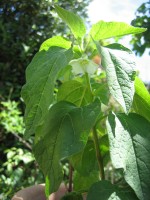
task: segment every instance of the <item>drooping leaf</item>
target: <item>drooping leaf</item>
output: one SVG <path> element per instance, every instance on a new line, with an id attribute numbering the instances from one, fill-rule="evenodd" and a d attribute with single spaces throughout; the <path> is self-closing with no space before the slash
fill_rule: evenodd
<path id="1" fill-rule="evenodd" d="M 150 121 L 150 95 L 143 82 L 137 77 L 136 76 L 135 83 L 135 92 L 133 102 L 133 107 L 136 113 L 137 113 L 141 115 L 146 118 L 146 119 Z"/>
<path id="2" fill-rule="evenodd" d="M 110 151 L 112 162 L 115 168 L 119 169 L 121 167 L 124 171 L 124 175 L 125 179 L 135 192 L 140 200 L 149 200 L 150 192 L 149 188 L 150 188 L 150 150 L 150 123 L 146 119 L 141 116 L 134 113 L 132 113 L 127 116 L 124 114 L 110 114 L 106 123 L 109 139 L 110 147 Z"/>
<path id="3" fill-rule="evenodd" d="M 83 176 L 77 172 L 75 174 L 74 172 L 74 177 L 73 182 L 75 192 L 76 191 L 88 191 L 92 184 L 93 184 L 98 181 L 99 181 L 99 172 L 97 171 L 92 171 L 92 172 L 87 175 L 88 176 Z"/>
<path id="4" fill-rule="evenodd" d="M 26 131 L 25 136 L 28 137 L 35 132 L 37 126 L 42 123 L 44 118 L 48 111 L 48 109 L 53 100 L 53 93 L 55 81 L 60 70 L 64 68 L 72 58 L 72 51 L 70 48 L 69 50 L 63 49 L 59 47 L 52 47 L 47 51 L 41 51 L 36 54 L 32 61 L 29 65 L 26 70 L 26 84 L 23 86 L 22 91 L 22 96 L 25 102 L 26 106 L 25 115 L 25 119 Z"/>
<path id="5" fill-rule="evenodd" d="M 122 189 L 114 185 L 113 185 L 108 181 L 99 181 L 101 182 L 94 183 L 91 187 L 88 193 L 87 200 L 138 200 L 138 199 L 134 193 L 130 188 Z"/>
<path id="6" fill-rule="evenodd" d="M 43 42 L 40 48 L 40 51 L 45 50 L 47 51 L 50 47 L 55 46 L 56 46 L 68 49 L 71 47 L 71 42 L 60 36 L 55 36 L 53 37 L 48 39 Z"/>
<path id="7" fill-rule="evenodd" d="M 86 85 L 83 84 L 75 80 L 70 80 L 72 81 L 68 81 L 62 84 L 63 85 L 59 88 L 57 96 L 58 101 L 62 101 L 63 100 L 68 101 L 78 106 L 81 106 L 89 104 L 91 101 L 92 103 L 93 96 L 91 92 Z"/>
<path id="8" fill-rule="evenodd" d="M 77 15 L 69 11 L 62 8 L 57 5 L 55 5 L 55 9 L 60 18 L 68 25 L 76 39 L 81 38 L 85 35 L 86 31 L 86 28 L 84 23 L 81 18 Z"/>
<path id="9" fill-rule="evenodd" d="M 99 114 L 100 110 L 100 105 L 99 101 L 94 102 L 94 103 L 84 107 L 76 107 L 75 105 L 68 102 L 60 102 L 51 107 L 49 114 L 46 118 L 43 127 L 38 130 L 42 133 L 38 133 L 42 138 L 35 145 L 34 149 L 34 153 L 35 157 L 39 164 L 39 165 L 43 172 L 45 177 L 47 177 L 49 188 L 47 188 L 47 192 L 51 193 L 57 190 L 61 182 L 63 177 L 60 162 L 61 159 L 65 158 L 77 153 L 83 149 L 87 141 L 88 135 L 96 120 Z"/>
<path id="10" fill-rule="evenodd" d="M 147 30 L 148 29 L 144 28 L 134 27 L 123 22 L 110 22 L 100 21 L 98 22 L 92 26 L 92 27 L 89 34 L 95 40 L 99 40 L 106 39 L 114 37 L 122 36 L 132 34 L 136 34 L 141 33 Z"/>
<path id="11" fill-rule="evenodd" d="M 96 45 L 99 52 L 102 58 L 102 66 L 105 68 L 108 86 L 109 90 L 112 95 L 121 105 L 126 113 L 128 113 L 132 105 L 134 93 L 134 87 L 135 69 L 135 63 L 131 53 L 127 51 L 115 49 L 110 49 L 105 47 L 101 47 L 99 43 L 97 42 L 96 41 Z"/>

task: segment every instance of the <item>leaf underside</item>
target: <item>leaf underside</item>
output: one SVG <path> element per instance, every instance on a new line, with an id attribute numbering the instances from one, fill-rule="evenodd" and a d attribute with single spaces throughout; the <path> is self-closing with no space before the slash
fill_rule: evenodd
<path id="1" fill-rule="evenodd" d="M 121 50 L 123 51 L 118 50 L 119 46 L 116 45 L 116 49 L 107 48 L 105 47 L 101 47 L 99 43 L 95 41 L 98 50 L 102 58 L 102 65 L 104 68 L 106 72 L 107 81 L 109 89 L 109 90 L 112 95 L 121 105 L 126 113 L 129 113 L 129 111 L 132 105 L 134 93 L 134 81 L 135 67 L 135 63 L 131 54 L 129 51 Z"/>
<path id="2" fill-rule="evenodd" d="M 134 113 L 132 113 L 127 116 L 124 114 L 110 114 L 106 123 L 109 139 L 110 147 L 110 151 L 112 162 L 115 168 L 119 169 L 121 167 L 124 171 L 124 177 L 127 182 L 133 189 L 140 200 L 149 200 L 150 194 L 150 165 L 150 124 L 146 119 L 141 116 Z"/>

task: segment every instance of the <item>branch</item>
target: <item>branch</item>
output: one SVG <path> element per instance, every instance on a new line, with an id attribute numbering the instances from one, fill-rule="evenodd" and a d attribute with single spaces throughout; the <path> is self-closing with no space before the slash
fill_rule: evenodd
<path id="1" fill-rule="evenodd" d="M 31 145 L 22 138 L 17 134 L 16 133 L 12 133 L 17 139 L 25 145 L 28 149 L 32 150 L 32 149 Z"/>

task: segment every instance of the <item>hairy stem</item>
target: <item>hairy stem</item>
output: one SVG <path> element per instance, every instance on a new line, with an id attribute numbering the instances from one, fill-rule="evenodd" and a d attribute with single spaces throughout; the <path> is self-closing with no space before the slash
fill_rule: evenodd
<path id="1" fill-rule="evenodd" d="M 105 180 L 105 175 L 104 170 L 103 161 L 99 146 L 98 137 L 97 132 L 95 126 L 93 129 L 93 137 L 95 146 L 96 154 L 97 159 L 100 172 L 100 174 L 101 180 Z"/>

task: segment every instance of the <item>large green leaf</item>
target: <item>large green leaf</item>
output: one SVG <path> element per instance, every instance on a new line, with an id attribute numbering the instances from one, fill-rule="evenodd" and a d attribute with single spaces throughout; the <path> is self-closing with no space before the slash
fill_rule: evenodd
<path id="1" fill-rule="evenodd" d="M 43 120 L 48 111 L 48 109 L 53 100 L 53 94 L 55 81 L 60 70 L 64 68 L 72 58 L 72 50 L 70 49 L 68 50 L 57 47 L 52 47 L 47 51 L 41 51 L 36 54 L 32 61 L 29 65 L 26 70 L 26 83 L 23 87 L 22 92 L 22 96 L 24 100 L 26 105 L 25 118 L 26 131 L 25 136 L 27 137 L 35 132 L 37 126 L 42 123 Z"/>
<path id="2" fill-rule="evenodd" d="M 120 51 L 118 46 L 116 44 L 116 49 L 109 48 L 103 47 L 97 42 L 96 41 L 96 45 L 99 52 L 102 58 L 102 66 L 105 68 L 106 72 L 107 81 L 109 89 L 109 90 L 112 95 L 121 105 L 126 113 L 128 113 L 132 105 L 133 98 L 134 94 L 134 77 L 136 72 L 135 71 L 135 63 L 131 53 L 128 51 L 123 50 L 122 46 Z"/>
<path id="3" fill-rule="evenodd" d="M 101 181 L 94 184 L 93 184 L 88 193 L 87 200 L 138 200 L 138 199 L 134 193 L 130 188 L 122 189 L 114 185 L 113 185 L 108 181 Z"/>
<path id="4" fill-rule="evenodd" d="M 56 46 L 68 49 L 71 47 L 71 42 L 60 36 L 55 36 L 53 37 L 48 39 L 43 42 L 40 48 L 40 51 L 45 50 L 47 51 L 50 47 L 55 46 Z"/>
<path id="5" fill-rule="evenodd" d="M 109 138 L 110 146 L 110 151 L 113 164 L 115 168 L 123 168 L 124 172 L 125 179 L 127 182 L 133 189 L 137 195 L 140 200 L 149 200 L 150 194 L 150 189 L 149 191 L 150 185 L 150 123 L 146 119 L 139 115 L 132 113 L 127 116 L 124 114 L 118 114 L 116 115 L 111 113 L 108 117 L 106 124 Z"/>
<path id="6" fill-rule="evenodd" d="M 72 32 L 76 38 L 76 39 L 81 38 L 85 35 L 86 31 L 86 28 L 84 23 L 80 17 L 75 14 L 60 7 L 56 5 L 55 4 L 55 9 L 59 16 L 70 28 Z"/>
<path id="7" fill-rule="evenodd" d="M 35 157 L 39 164 L 39 165 L 48 181 L 47 181 L 49 188 L 47 188 L 48 193 L 51 193 L 57 190 L 61 182 L 63 177 L 60 162 L 61 159 L 65 158 L 77 153 L 83 149 L 87 141 L 88 135 L 96 120 L 99 114 L 100 110 L 100 105 L 99 101 L 94 102 L 94 103 L 84 107 L 76 107 L 75 105 L 68 102 L 63 102 L 58 102 L 58 103 L 51 107 L 49 114 L 46 118 L 43 127 L 38 130 L 42 133 L 38 133 L 42 138 L 35 145 L 34 149 L 34 153 Z"/>
<path id="8" fill-rule="evenodd" d="M 94 40 L 100 40 L 114 37 L 118 36 L 122 36 L 132 34 L 136 34 L 141 33 L 147 30 L 146 28 L 142 28 L 134 27 L 123 22 L 110 22 L 100 21 L 98 22 L 92 26 L 92 27 L 89 34 L 91 35 Z"/>
<path id="9" fill-rule="evenodd" d="M 91 92 L 90 90 L 89 92 L 88 86 L 85 85 L 77 81 L 73 80 L 65 82 L 60 88 L 59 88 L 57 97 L 58 101 L 62 101 L 63 100 L 68 101 L 72 103 L 73 103 L 78 106 L 85 105 L 90 104 L 88 103 L 92 102 L 93 96 Z"/>
<path id="10" fill-rule="evenodd" d="M 146 118 L 146 119 L 150 121 L 150 95 L 143 82 L 137 77 L 136 76 L 135 83 L 135 93 L 133 101 L 133 107 L 136 113 L 137 113 L 141 115 Z"/>

